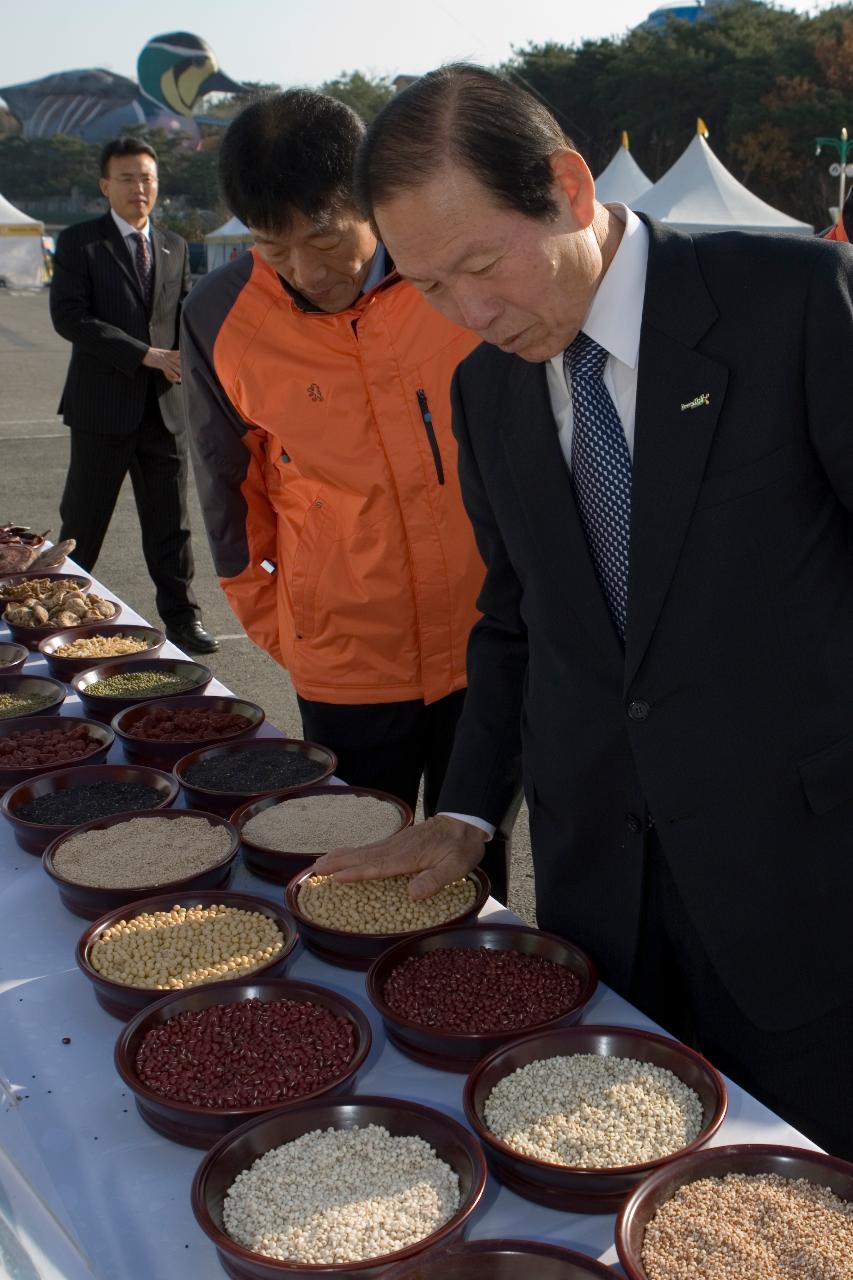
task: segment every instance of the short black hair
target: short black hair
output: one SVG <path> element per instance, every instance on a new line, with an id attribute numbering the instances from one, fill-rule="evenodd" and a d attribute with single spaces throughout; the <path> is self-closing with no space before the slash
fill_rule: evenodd
<path id="1" fill-rule="evenodd" d="M 147 141 L 131 136 L 124 136 L 107 142 L 103 147 L 100 156 L 100 167 L 101 177 L 105 178 L 109 176 L 109 163 L 112 158 L 139 155 L 143 154 L 151 157 L 157 164 L 158 160 L 156 151 Z"/>
<path id="2" fill-rule="evenodd" d="M 450 64 L 425 75 L 396 96 L 382 110 L 369 128 L 356 163 L 355 195 L 362 212 L 373 221 L 375 207 L 399 192 L 426 184 L 448 161 L 460 164 L 488 190 L 500 205 L 545 221 L 556 217 L 558 209 L 552 193 L 551 157 L 561 149 L 577 150 L 551 113 L 533 95 L 499 75 L 472 64 Z"/>
<path id="3" fill-rule="evenodd" d="M 327 95 L 300 89 L 265 96 L 251 103 L 236 117 L 225 134 L 219 153 L 219 175 L 223 196 L 229 209 L 247 226 L 273 232 L 286 230 L 295 212 L 315 220 L 331 212 L 353 206 L 353 171 L 355 156 L 366 129 L 359 116 L 345 104 Z"/>

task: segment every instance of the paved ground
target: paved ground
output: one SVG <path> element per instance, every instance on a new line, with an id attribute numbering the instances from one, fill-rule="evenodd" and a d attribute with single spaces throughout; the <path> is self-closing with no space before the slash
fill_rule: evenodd
<path id="1" fill-rule="evenodd" d="M 70 347 L 53 332 L 49 318 L 46 292 L 17 294 L 0 290 L 0 518 L 58 532 L 58 505 L 68 459 L 68 432 L 56 414 Z M 284 732 L 299 737 L 300 725 L 291 683 L 280 667 L 246 638 L 218 587 L 195 495 L 191 489 L 191 515 L 196 563 L 196 586 L 207 626 L 221 639 L 221 652 L 208 660 L 217 677 L 231 689 L 263 706 L 269 719 Z M 99 577 L 145 617 L 157 624 L 153 593 L 141 552 L 138 524 L 130 486 L 125 484 L 96 570 Z M 526 919 L 533 919 L 532 881 L 526 809 L 516 827 L 511 905 Z"/>

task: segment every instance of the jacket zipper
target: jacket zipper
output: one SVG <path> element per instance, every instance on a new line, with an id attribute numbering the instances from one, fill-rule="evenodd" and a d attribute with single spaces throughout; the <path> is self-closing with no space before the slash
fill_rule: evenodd
<path id="1" fill-rule="evenodd" d="M 439 484 L 444 486 L 445 482 L 444 470 L 440 450 L 435 432 L 432 415 L 429 408 L 427 398 L 423 389 L 418 389 L 416 393 L 421 414 L 433 458 Z"/>

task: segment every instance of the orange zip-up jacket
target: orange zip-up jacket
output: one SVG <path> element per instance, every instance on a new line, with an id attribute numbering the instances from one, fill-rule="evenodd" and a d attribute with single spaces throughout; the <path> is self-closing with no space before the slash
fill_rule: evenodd
<path id="1" fill-rule="evenodd" d="M 438 699 L 466 686 L 465 653 L 484 570 L 461 499 L 450 419 L 449 387 L 453 372 L 477 339 L 439 316 L 413 287 L 393 274 L 337 315 L 322 313 L 289 291 L 279 276 L 253 250 L 215 272 L 195 288 L 184 306 L 181 343 L 183 382 L 196 479 L 215 565 L 229 602 L 249 636 L 289 670 L 296 690 L 308 700 L 345 704 Z"/>

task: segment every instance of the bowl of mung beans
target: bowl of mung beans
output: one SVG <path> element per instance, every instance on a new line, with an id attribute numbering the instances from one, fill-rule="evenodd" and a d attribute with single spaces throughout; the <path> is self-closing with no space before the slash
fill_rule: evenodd
<path id="1" fill-rule="evenodd" d="M 845 1280 L 850 1275 L 853 1256 L 853 1164 L 814 1150 L 768 1145 L 728 1145 L 683 1156 L 645 1178 L 622 1207 L 616 1226 L 616 1241 L 620 1262 L 629 1280 L 693 1280 L 698 1276 L 714 1276 L 718 1280 Z"/>
<path id="2" fill-rule="evenodd" d="M 117 813 L 73 829 L 50 844 L 43 855 L 43 866 L 57 885 L 64 906 L 75 914 L 92 920 L 111 908 L 132 903 L 156 894 L 226 887 L 231 878 L 239 846 L 237 832 L 229 822 L 216 821 L 213 815 L 183 809 Z"/>
<path id="3" fill-rule="evenodd" d="M 320 744 L 282 737 L 261 737 L 257 739 L 204 747 L 187 753 L 176 762 L 174 769 L 188 803 L 199 809 L 230 815 L 248 801 L 273 792 L 291 792 L 319 784 L 333 774 L 337 763 L 336 754 Z"/>
<path id="4" fill-rule="evenodd" d="M 35 717 L 57 712 L 67 695 L 66 687 L 57 680 L 42 676 L 18 674 L 6 675 L 0 672 L 0 722 L 23 717 Z"/>
<path id="5" fill-rule="evenodd" d="M 374 1280 L 392 1265 L 413 1259 L 432 1248 L 462 1239 L 486 1186 L 486 1167 L 481 1148 L 465 1125 L 438 1111 L 410 1101 L 370 1096 L 347 1097 L 292 1106 L 249 1122 L 220 1140 L 204 1157 L 193 1182 L 192 1202 L 197 1221 L 216 1248 L 222 1265 L 233 1280 L 309 1280 L 312 1276 L 340 1280 Z M 374 1209 L 377 1199 L 382 1203 L 381 1215 Z"/>
<path id="6" fill-rule="evenodd" d="M 413 823 L 413 812 L 405 802 L 384 792 L 366 788 L 333 785 L 312 787 L 300 793 L 275 792 L 241 806 L 231 817 L 240 832 L 244 861 L 254 875 L 284 885 L 297 873 L 311 866 L 321 854 L 338 847 L 355 847 L 384 839 Z"/>
<path id="7" fill-rule="evenodd" d="M 139 1114 L 154 1130 L 179 1143 L 206 1148 L 249 1119 L 284 1106 L 351 1091 L 371 1046 L 370 1022 L 354 1002 L 319 985 L 288 980 L 256 979 L 210 984 L 201 989 L 172 993 L 135 1016 L 119 1036 L 114 1054 L 117 1071 L 134 1095 Z"/>
<path id="8" fill-rule="evenodd" d="M 30 650 L 24 645 L 12 642 L 0 642 L 0 675 L 6 676 L 20 672 L 30 654 Z"/>
<path id="9" fill-rule="evenodd" d="M 189 693 L 202 693 L 212 679 L 212 672 L 205 665 L 189 660 L 162 658 L 138 659 L 121 659 L 90 667 L 72 678 L 70 683 L 89 714 L 108 721 L 127 707 L 157 698 L 166 698 Z"/>
<path id="10" fill-rule="evenodd" d="M 382 1018 L 389 1040 L 406 1055 L 437 1069 L 467 1072 L 488 1053 L 518 1036 L 578 1022 L 598 986 L 597 969 L 584 950 L 559 936 L 522 925 L 485 922 L 434 929 L 390 946 L 373 963 L 365 981 L 368 997 Z"/>
<path id="11" fill-rule="evenodd" d="M 106 757 L 115 739 L 113 729 L 95 721 L 76 717 L 51 714 L 42 716 L 18 718 L 0 722 L 0 792 L 59 769 L 80 764 L 92 765 Z M 11 819 L 9 812 L 4 809 L 6 816 Z"/>
<path id="12" fill-rule="evenodd" d="M 645 1175 L 707 1144 L 723 1122 L 728 1100 L 722 1076 L 699 1053 L 666 1036 L 629 1027 L 587 1025 L 563 1028 L 525 1036 L 500 1048 L 479 1062 L 466 1081 L 463 1099 L 467 1119 L 485 1147 L 492 1169 L 500 1181 L 521 1196 L 559 1210 L 586 1213 L 613 1213 Z"/>
<path id="13" fill-rule="evenodd" d="M 152 627 L 127 623 L 89 623 L 79 626 L 58 631 L 39 642 L 38 651 L 46 660 L 49 670 L 55 678 L 70 682 L 74 676 L 90 669 L 97 664 L 125 659 L 133 656 L 151 658 L 159 654 L 165 642 L 165 633 Z"/>
<path id="14" fill-rule="evenodd" d="M 162 999 L 169 993 L 199 989 L 210 983 L 238 984 L 249 980 L 258 982 L 284 975 L 299 936 L 284 908 L 270 900 L 241 892 L 220 889 L 156 895 L 112 909 L 89 926 L 78 941 L 76 955 L 78 966 L 93 986 L 97 1002 L 111 1015 L 125 1020 Z"/>
<path id="15" fill-rule="evenodd" d="M 609 1267 L 586 1255 L 554 1244 L 538 1241 L 514 1239 L 479 1239 L 428 1252 L 422 1257 L 393 1268 L 383 1275 L 383 1280 L 614 1280 L 615 1274 Z"/>
<path id="16" fill-rule="evenodd" d="M 489 897 L 490 887 L 487 875 L 477 866 L 463 878 L 441 889 L 429 898 L 417 901 L 410 899 L 408 888 L 411 877 L 400 876 L 344 884 L 330 876 L 316 876 L 310 867 L 290 879 L 285 894 L 286 906 L 297 922 L 305 945 L 322 959 L 343 967 L 367 969 L 378 956 L 393 944 L 441 925 L 461 923 L 472 920 L 479 914 Z"/>
<path id="17" fill-rule="evenodd" d="M 113 718 L 112 725 L 128 759 L 171 767 L 191 750 L 209 743 L 222 743 L 254 737 L 265 720 L 265 712 L 256 704 L 236 697 L 201 694 L 157 699 L 126 708 Z"/>

